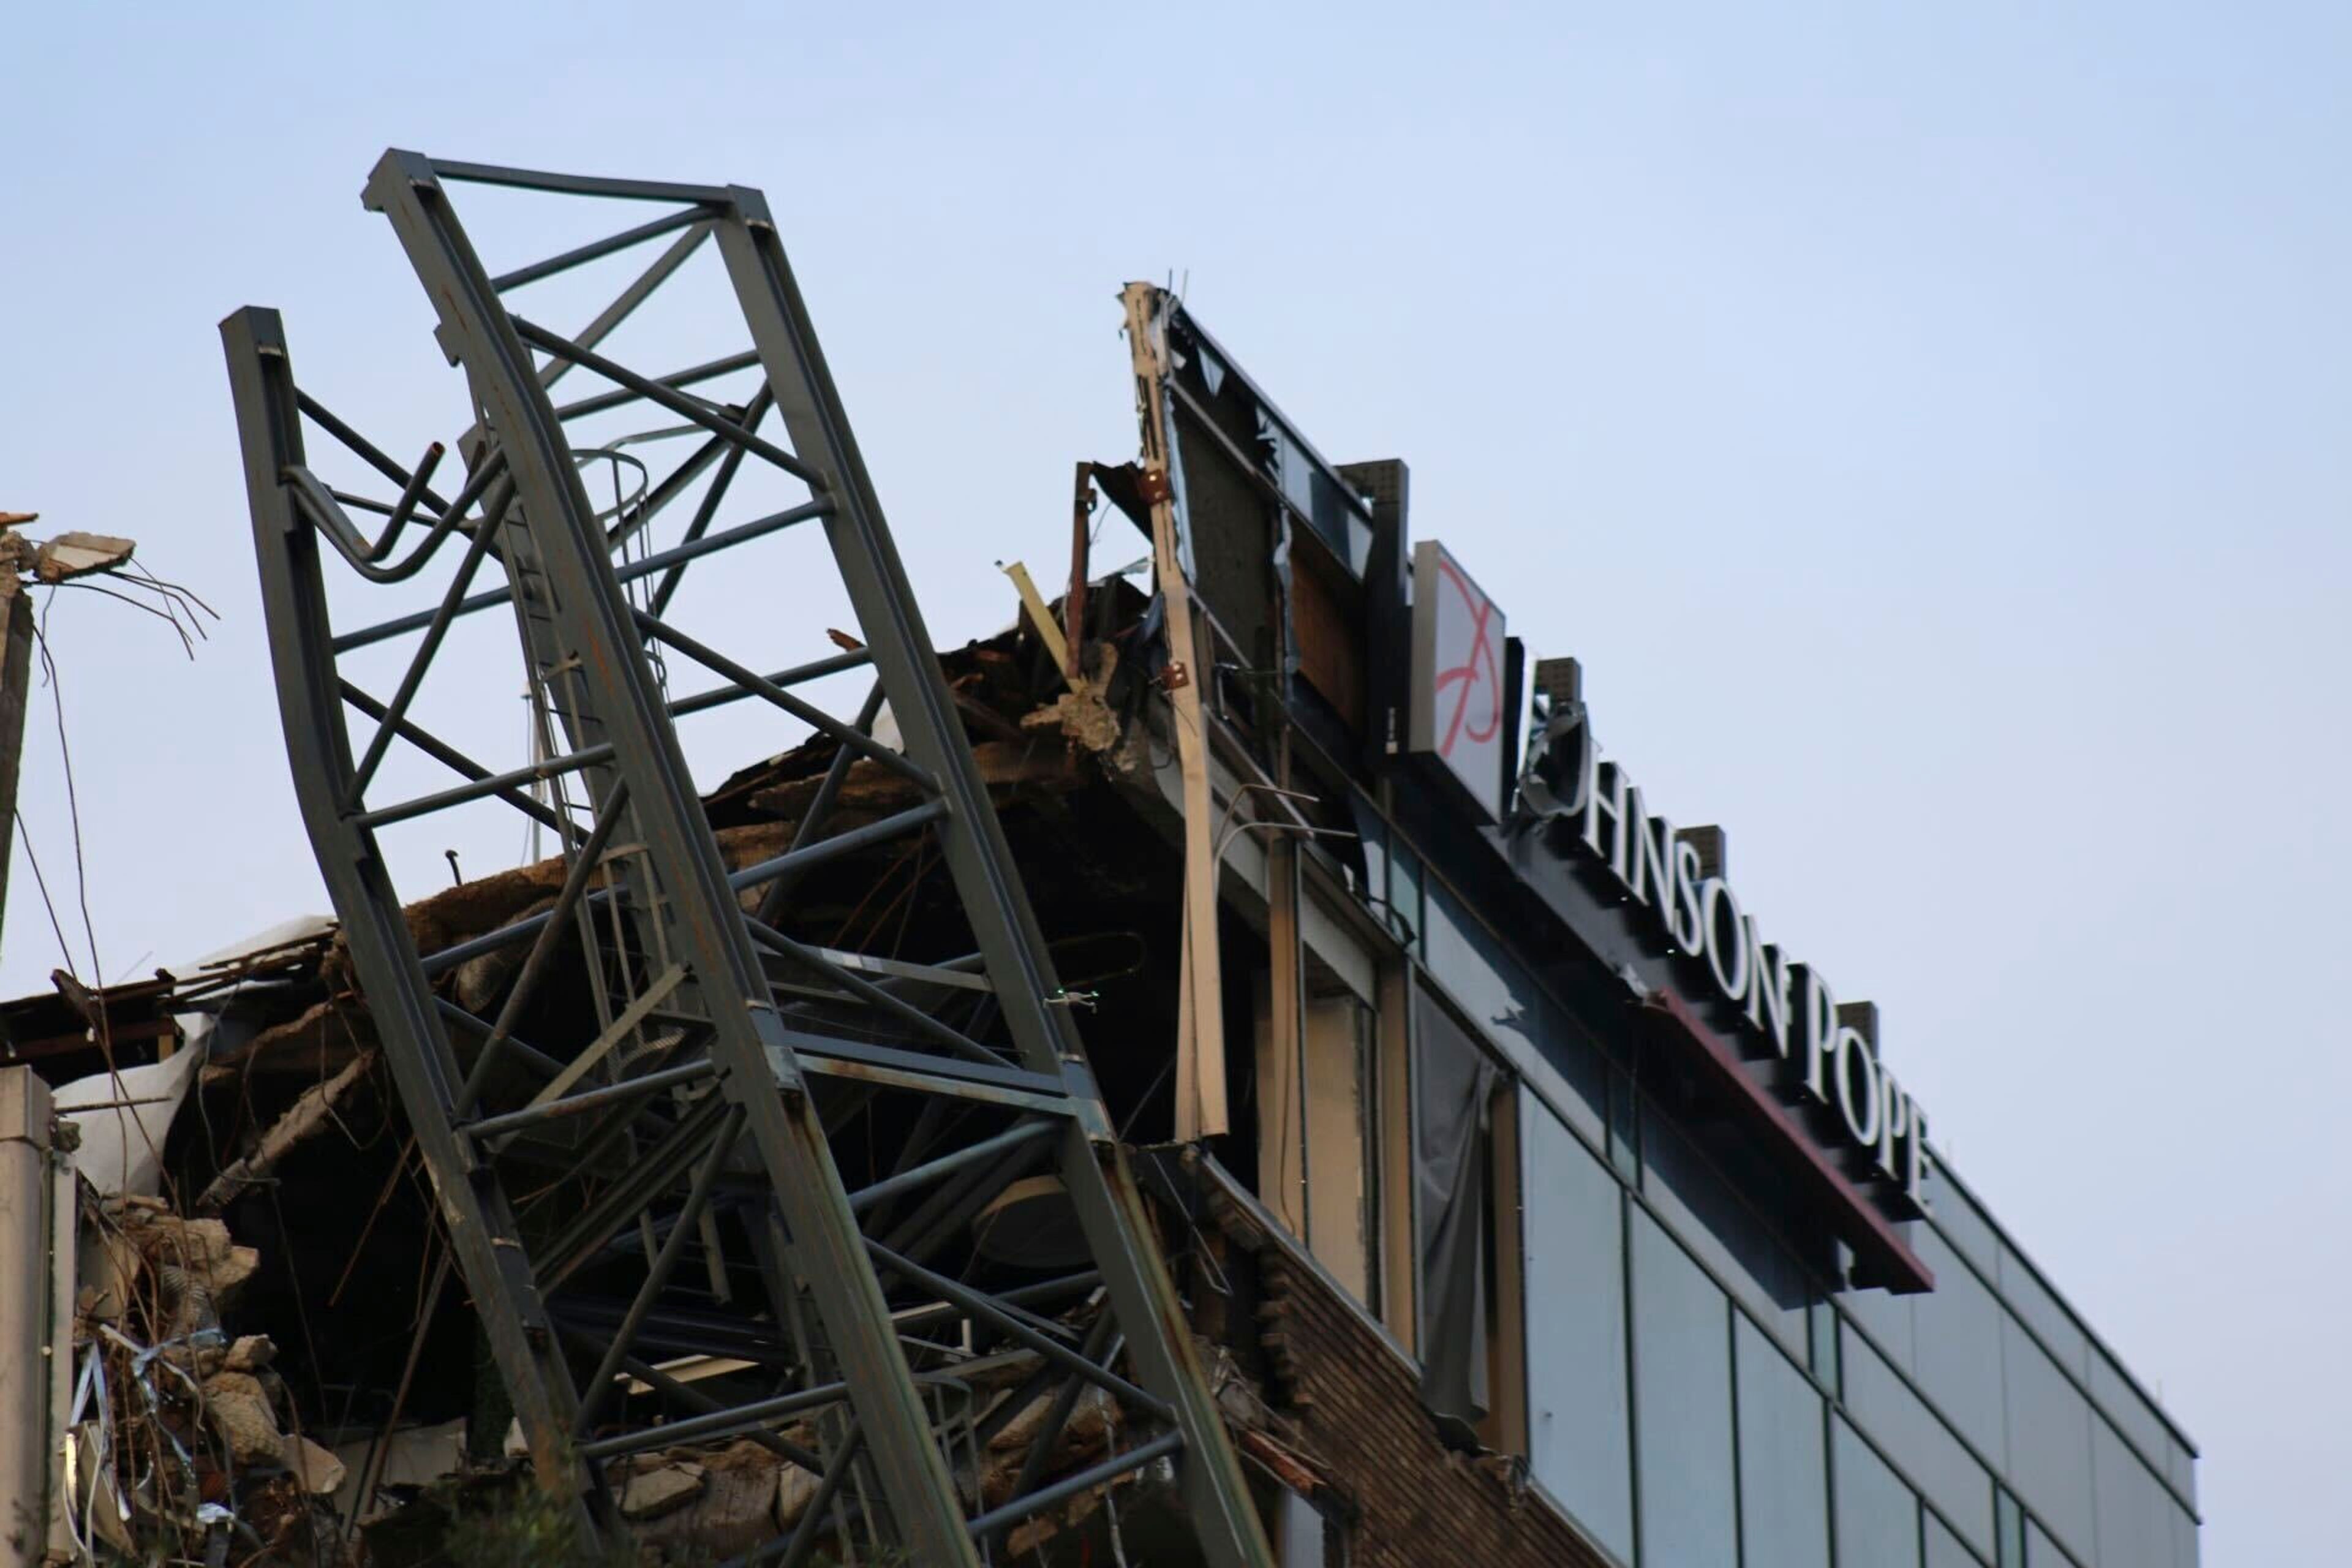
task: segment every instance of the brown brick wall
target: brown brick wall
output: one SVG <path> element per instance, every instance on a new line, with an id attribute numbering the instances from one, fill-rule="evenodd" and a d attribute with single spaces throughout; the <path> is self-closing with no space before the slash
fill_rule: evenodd
<path id="1" fill-rule="evenodd" d="M 1416 1371 L 1350 1300 L 1218 1172 L 1194 1167 L 1193 1178 L 1207 1188 L 1202 1217 L 1212 1220 L 1234 1310 L 1203 1314 L 1212 1339 L 1255 1341 L 1235 1351 L 1277 1417 L 1273 1434 L 1323 1477 L 1345 1516 L 1352 1568 L 1605 1568 L 1609 1560 L 1588 1544 L 1549 1500 L 1517 1480 L 1524 1468 L 1508 1456 L 1467 1454 L 1447 1448 L 1419 1396 Z"/>
<path id="2" fill-rule="evenodd" d="M 1415 1374 L 1389 1344 L 1347 1305 L 1321 1275 L 1297 1266 L 1271 1246 L 1260 1257 L 1267 1331 L 1284 1335 L 1295 1369 L 1291 1411 L 1304 1451 L 1323 1465 L 1336 1489 L 1354 1506 L 1350 1563 L 1361 1568 L 1442 1568 L 1457 1563 L 1489 1568 L 1603 1568 L 1606 1560 L 1588 1547 L 1548 1500 L 1512 1483 L 1518 1465 L 1504 1456 L 1471 1456 L 1445 1448 L 1419 1397 Z"/>

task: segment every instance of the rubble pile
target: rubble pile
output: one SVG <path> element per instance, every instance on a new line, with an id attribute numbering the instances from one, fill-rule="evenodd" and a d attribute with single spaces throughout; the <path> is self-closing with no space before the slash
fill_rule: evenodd
<path id="1" fill-rule="evenodd" d="M 346 1563 L 330 1500 L 346 1477 L 342 1461 L 301 1433 L 293 1398 L 272 1365 L 278 1347 L 264 1334 L 231 1335 L 223 1320 L 260 1264 L 257 1250 L 236 1244 L 221 1220 L 176 1215 L 160 1197 L 83 1194 L 74 1336 L 75 1379 L 67 1457 L 68 1527 L 76 1551 L 101 1562 L 109 1552 L 138 1561 Z"/>

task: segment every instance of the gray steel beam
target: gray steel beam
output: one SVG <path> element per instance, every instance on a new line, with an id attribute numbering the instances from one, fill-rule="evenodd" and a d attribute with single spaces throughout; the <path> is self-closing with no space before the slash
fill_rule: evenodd
<path id="1" fill-rule="evenodd" d="M 505 457 L 572 667 L 630 794 L 630 811 L 660 883 L 678 955 L 688 964 L 713 1027 L 710 1052 L 720 1067 L 720 1088 L 740 1108 L 784 1217 L 792 1270 L 808 1292 L 855 1402 L 898 1540 L 925 1563 L 976 1562 L 947 1464 L 935 1444 L 821 1125 L 788 1047 L 706 818 L 562 431 L 522 339 L 455 219 L 430 160 L 396 150 L 381 160 L 366 188 L 368 205 L 388 216 L 439 317 L 444 340 L 473 382 Z"/>
<path id="2" fill-rule="evenodd" d="M 1074 1109 L 1060 1169 L 1128 1339 L 1139 1383 L 1173 1408 L 1184 1447 L 1179 1483 L 1205 1554 L 1217 1568 L 1250 1568 L 1273 1562 L 1242 1470 L 1195 1355 L 1176 1294 L 1154 1249 L 1136 1190 L 1101 1110 L 1100 1094 L 1066 1014 L 1049 1004 L 1061 991 L 937 660 L 765 200 L 759 191 L 735 186 L 714 231 L 793 448 L 824 470 L 834 506 L 824 526 L 908 754 L 939 779 L 952 819 L 939 836 L 1015 1044 L 1031 1069 L 1057 1076 Z"/>
<path id="3" fill-rule="evenodd" d="M 580 1529 L 593 1527 L 565 1454 L 578 1399 L 529 1271 L 513 1267 L 522 1258 L 514 1220 L 500 1189 L 468 1180 L 477 1162 L 446 1113 L 459 1079 L 458 1068 L 373 836 L 343 809 L 353 770 L 334 671 L 316 531 L 304 521 L 285 475 L 304 458 L 288 348 L 277 311 L 248 307 L 225 320 L 222 330 L 241 437 L 272 662 L 298 801 L 343 928 L 379 1037 L 404 1047 L 386 1053 L 433 1183 L 444 1226 L 498 1359 L 544 1485 L 565 1498 Z"/>
<path id="4" fill-rule="evenodd" d="M 788 1537 L 755 1555 L 802 1558 L 813 1546 L 835 1488 L 860 1496 L 845 1514 L 927 1564 L 971 1564 L 992 1531 L 1118 1473 L 1172 1455 L 1187 1518 L 1213 1568 L 1259 1568 L 1272 1559 L 1053 969 L 763 200 L 744 188 L 611 182 L 386 154 L 366 189 L 389 219 L 439 318 L 439 342 L 465 374 L 477 422 L 457 445 L 489 515 L 466 531 L 475 563 L 494 552 L 509 579 L 482 594 L 459 580 L 436 609 L 336 637 L 320 576 L 322 539 L 364 578 L 376 563 L 344 505 L 302 476 L 299 417 L 310 413 L 402 489 L 394 514 L 433 501 L 425 473 L 405 471 L 293 387 L 273 315 L 266 343 L 243 319 L 226 324 L 283 714 L 314 845 L 540 1479 L 609 1525 L 599 1461 L 654 1440 L 674 1440 L 679 1430 L 760 1431 L 824 1392 L 846 1397 L 841 1418 L 823 1422 L 824 1498 Z M 1034 1462 L 1003 1508 L 969 1521 L 906 1338 L 919 1323 L 961 1321 L 1114 1392 L 1160 1430 L 1112 1464 L 1039 1487 Z M 555 907 L 422 958 L 373 846 L 376 825 L 498 797 L 556 826 L 577 862 Z M 823 521 L 864 646 L 766 677 L 662 618 L 688 562 L 808 519 Z M 621 1375 L 676 1330 L 680 1293 L 668 1278 L 698 1246 L 711 1265 L 710 1289 L 728 1301 L 714 1215 L 740 1217 L 789 1360 L 765 1362 L 762 1397 L 703 1408 L 665 1439 L 613 1400 Z M 682 715 L 751 697 L 812 723 L 840 744 L 785 853 L 730 874 L 688 769 L 673 721 Z M 803 872 L 899 834 L 934 839 L 977 952 L 945 967 L 839 952 L 776 931 Z M 1125 1344 L 1125 1375 L 1073 1349 L 1078 1331 L 927 1264 L 1004 1184 L 1034 1165 L 1055 1169 L 1086 1235 L 1106 1314 L 1087 1336 L 1090 1348 Z M 497 771 L 434 738 L 404 710 L 455 617 L 499 604 L 513 607 L 536 699 L 564 736 L 554 759 Z M 706 446 L 662 482 L 662 504 L 717 466 L 684 539 L 629 562 L 590 503 L 565 416 L 640 398 L 695 421 L 727 449 Z M 448 202 L 444 181 L 478 180 L 563 195 L 682 203 L 688 209 L 494 279 L 481 264 Z M 753 349 L 658 377 L 594 350 L 613 324 L 664 286 L 694 246 L 712 236 Z M 516 319 L 500 289 L 677 231 L 677 238 L 576 341 Z M 835 1165 L 810 1080 L 851 1080 L 825 1100 L 837 1113 L 882 1093 L 931 1098 L 898 1169 L 853 1199 Z M 577 927 L 593 1026 L 534 1025 L 544 1051 L 512 1036 L 568 921 Z M 536 937 L 494 1023 L 458 1009 L 429 988 L 458 963 Z M 467 782 L 373 811 L 362 798 L 373 763 L 395 734 L 455 769 Z M 895 769 L 915 786 L 917 805 L 825 837 L 826 820 L 855 759 Z M 565 1320 L 602 1311 L 617 1270 L 617 1331 L 589 1352 L 599 1364 L 583 1399 L 556 1347 L 541 1290 L 573 1292 Z M 427 641 L 393 703 L 378 703 L 338 679 L 335 657 L 408 630 Z M 735 472 L 748 459 L 799 478 L 815 498 L 748 523 L 714 528 Z M 519 1234 L 502 1186 L 500 1158 L 545 1161 L 559 1152 L 585 1186 L 550 1189 L 525 1215 L 551 1235 Z M 853 721 L 785 689 L 855 664 L 872 664 L 876 685 Z M 766 380 L 738 418 L 679 390 L 756 363 Z M 670 701 L 650 660 L 662 647 L 709 668 L 725 684 Z M 575 363 L 624 389 L 558 409 L 546 390 Z M 380 721 L 368 767 L 353 772 L 345 703 Z M 451 1017 L 493 1042 L 467 1078 L 444 1028 Z M 587 801 L 548 808 L 521 792 L 579 775 Z M 555 1080 L 561 1098 L 531 1100 L 504 1059 Z M 771 957 L 809 977 L 816 1005 L 792 1003 L 798 981 L 770 983 Z M 886 700 L 901 744 L 870 737 Z M 649 614 L 627 585 L 658 573 Z M 696 1331 L 720 1343 L 723 1316 Z"/>

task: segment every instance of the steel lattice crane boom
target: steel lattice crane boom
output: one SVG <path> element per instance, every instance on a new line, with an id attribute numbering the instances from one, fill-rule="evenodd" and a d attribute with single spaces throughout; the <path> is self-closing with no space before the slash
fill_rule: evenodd
<path id="1" fill-rule="evenodd" d="M 688 1438 L 748 1436 L 813 1472 L 814 1500 L 755 1560 L 805 1562 L 821 1536 L 899 1546 L 922 1563 L 976 1563 L 1007 1529 L 1077 1490 L 1167 1464 L 1204 1561 L 1233 1568 L 1271 1558 L 988 797 L 762 195 L 750 188 L 582 178 L 446 162 L 395 150 L 375 167 L 365 201 L 392 221 L 469 394 L 454 478 L 435 488 L 442 447 L 405 468 L 298 384 L 277 313 L 248 307 L 224 322 L 283 724 L 303 815 L 468 1291 L 541 1477 L 592 1530 L 614 1531 L 608 1467 Z M 495 800 L 539 822 L 562 844 L 566 874 L 550 906 L 458 946 L 419 952 L 379 836 Z M 782 853 L 730 868 L 711 828 L 676 731 L 678 718 L 740 701 L 765 704 L 835 743 L 831 768 Z M 819 946 L 789 933 L 795 885 L 829 863 L 882 842 L 919 837 L 939 856 L 970 934 L 969 953 L 923 961 Z M 1117 1400 L 1126 1420 L 1119 1451 L 1087 1469 L 1049 1478 L 1053 1430 L 1036 1437 L 1010 1498 L 980 1497 L 971 1358 L 993 1350 L 1034 1366 L 1019 1396 L 1095 1386 Z M 425 698 L 459 619 L 498 608 L 513 615 L 542 745 L 512 765 L 478 762 L 431 725 Z M 770 619 L 688 629 L 677 589 L 706 557 L 798 550 L 786 573 L 830 574 L 856 616 L 859 647 L 774 654 L 794 629 Z M 1057 1178 L 1084 1236 L 1087 1265 L 1052 1281 L 963 1280 L 940 1259 L 982 1205 L 1041 1170 Z M 450 194 L 469 184 L 592 210 L 635 203 L 651 219 L 494 277 L 478 258 Z M 635 368 L 605 342 L 650 300 L 713 276 L 742 346 L 698 363 Z M 509 300 L 529 285 L 588 270 L 658 246 L 585 327 L 564 333 L 518 312 Z M 590 499 L 582 457 L 624 450 L 597 423 L 653 416 L 677 460 L 603 510 Z M 845 1107 L 910 1129 L 889 1173 L 851 1188 L 833 1146 Z M 906 807 L 851 827 L 831 820 L 845 778 L 861 767 L 905 792 Z M 663 1371 L 661 1353 L 700 1343 L 751 1370 L 702 1384 Z M 336 609 L 430 583 L 431 607 L 346 626 Z M 387 697 L 361 686 L 354 661 L 402 638 L 412 650 Z M 457 781 L 403 796 L 386 782 L 421 756 Z M 398 491 L 372 500 L 325 476 L 329 453 Z M 871 673 L 863 704 L 822 700 L 851 670 Z M 502 964 L 487 1002 L 447 983 Z M 552 388 L 572 374 L 599 389 L 559 405 Z M 728 1269 L 749 1258 L 757 1289 L 734 1290 Z M 711 683 L 681 698 L 667 684 L 684 670 Z M 1045 1309 L 1094 1300 L 1086 1326 Z M 898 743 L 872 732 L 887 702 Z"/>

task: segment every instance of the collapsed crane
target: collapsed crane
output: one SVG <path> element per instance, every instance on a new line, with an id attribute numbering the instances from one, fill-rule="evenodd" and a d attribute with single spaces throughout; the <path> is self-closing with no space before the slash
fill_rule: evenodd
<path id="1" fill-rule="evenodd" d="M 278 313 L 247 307 L 223 322 L 282 720 L 301 811 L 449 1241 L 538 1480 L 588 1532 L 623 1533 L 607 1468 L 682 1439 L 750 1436 L 809 1472 L 816 1493 L 793 1527 L 740 1560 L 804 1563 L 830 1532 L 835 1552 L 898 1549 L 924 1564 L 979 1563 L 1017 1523 L 1073 1493 L 1152 1468 L 1171 1474 L 1202 1561 L 1225 1568 L 1269 1563 L 1267 1544 L 897 553 L 763 197 L 751 188 L 584 178 L 455 163 L 394 150 L 373 170 L 365 203 L 392 222 L 469 395 L 454 481 L 435 489 L 442 446 L 405 467 L 298 383 Z M 475 939 L 421 952 L 379 836 L 496 800 L 555 837 L 569 870 L 549 906 Z M 730 872 L 703 811 L 675 721 L 740 702 L 763 702 L 838 746 L 785 851 Z M 828 860 L 899 837 L 925 840 L 947 869 L 970 945 L 923 957 L 821 946 L 785 931 L 795 882 Z M 509 766 L 479 760 L 435 728 L 420 702 L 461 618 L 502 608 L 515 616 L 539 744 Z M 691 568 L 785 551 L 772 571 L 836 578 L 858 629 L 777 668 L 772 623 L 683 626 L 677 592 Z M 495 275 L 478 258 L 451 198 L 457 185 L 489 185 L 570 205 L 645 204 L 650 221 Z M 711 279 L 705 246 L 717 251 L 718 298 L 749 345 L 683 368 L 609 358 L 606 341 L 654 300 Z M 971 1359 L 995 1348 L 1034 1363 L 1018 1405 L 1053 1396 L 1009 1497 L 982 1494 Z M 971 1219 L 1022 1184 L 1076 1234 L 1082 1262 L 1047 1279 L 1005 1273 L 962 1247 Z M 656 257 L 570 336 L 514 311 L 511 295 L 666 239 Z M 1125 1447 L 1086 1470 L 1045 1479 L 1056 1428 L 1084 1390 L 1105 1392 L 1124 1412 Z M 829 808 L 856 765 L 887 770 L 917 804 L 852 829 L 829 829 Z M 583 467 L 656 437 L 696 444 L 659 476 L 632 453 L 638 488 L 600 510 Z M 895 1152 L 888 1171 L 852 1187 L 833 1144 L 852 1121 Z M 414 650 L 388 696 L 361 687 L 344 661 L 405 637 Z M 395 489 L 390 500 L 336 485 L 309 453 L 311 437 Z M 389 787 L 391 757 L 428 759 L 461 782 L 409 795 Z M 466 1006 L 443 981 L 483 963 L 501 966 L 492 1005 Z M 351 618 L 413 582 L 438 587 L 427 609 Z M 798 489 L 789 505 L 747 507 L 746 472 Z M 695 498 L 675 542 L 653 548 L 656 521 Z M 854 706 L 821 696 L 860 670 L 872 685 Z M 559 405 L 552 388 L 573 372 L 603 387 Z M 688 1379 L 674 1361 L 682 1346 L 721 1373 Z M 653 409 L 670 427 L 608 434 Z M 1082 1332 L 1053 1310 L 1097 1302 Z M 687 669 L 710 683 L 681 696 L 668 680 Z M 688 1258 L 705 1275 L 679 1310 Z"/>

